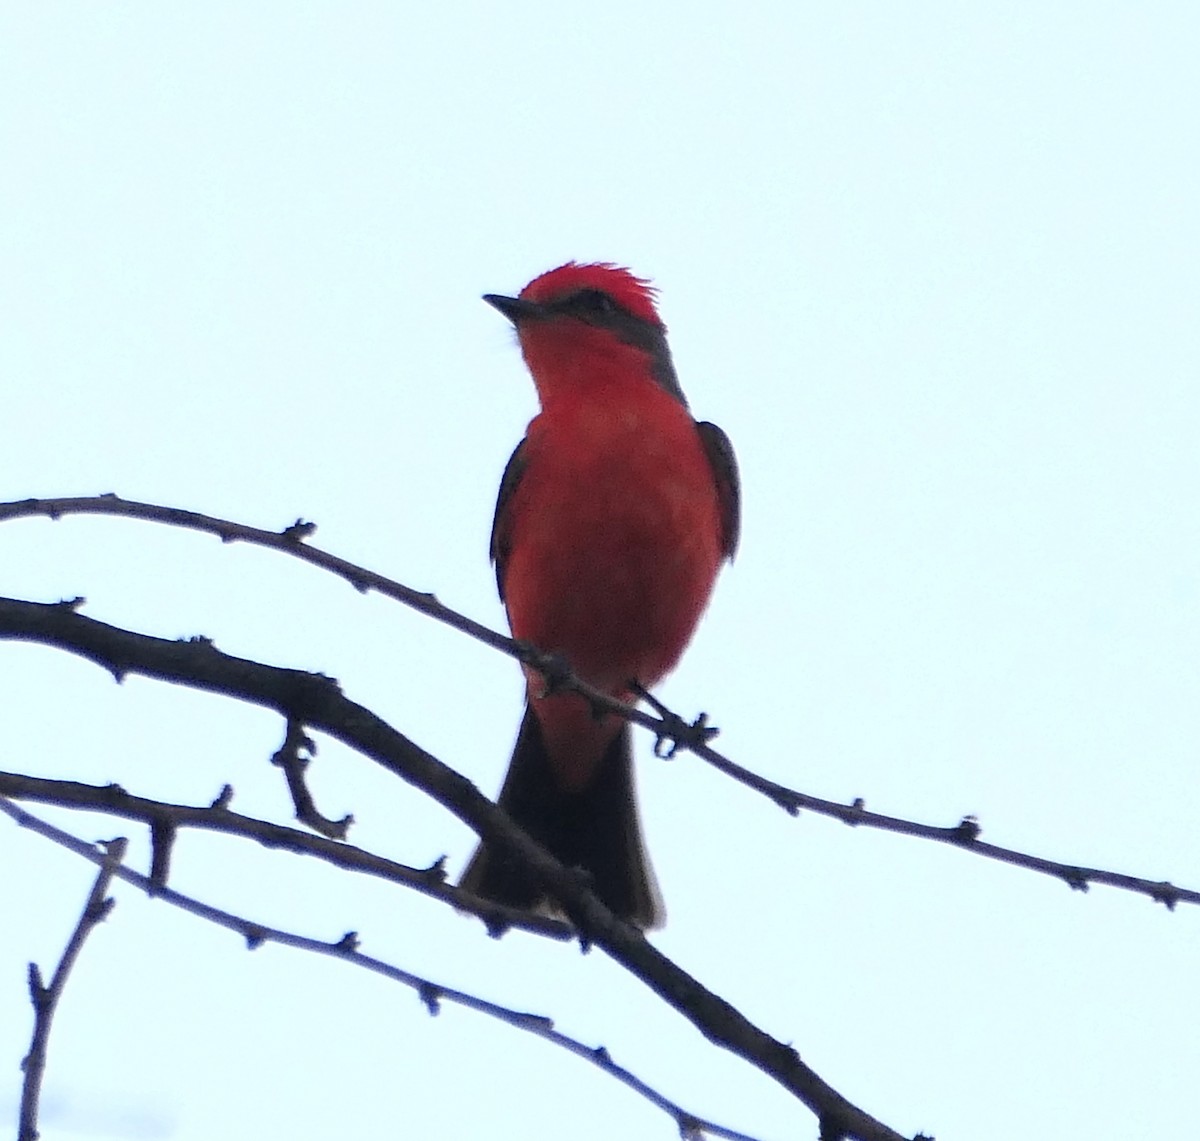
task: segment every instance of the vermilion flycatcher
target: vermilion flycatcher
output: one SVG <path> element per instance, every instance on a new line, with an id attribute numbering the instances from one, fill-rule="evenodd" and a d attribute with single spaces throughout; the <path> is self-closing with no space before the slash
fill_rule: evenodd
<path id="1" fill-rule="evenodd" d="M 720 564 L 735 553 L 739 529 L 739 482 L 733 450 L 726 435 L 713 424 L 694 421 L 678 382 L 650 284 L 613 265 L 567 263 L 536 278 L 516 298 L 489 294 L 484 299 L 512 322 L 542 405 L 504 471 L 491 534 L 491 555 L 513 636 L 563 657 L 584 681 L 624 701 L 636 700 L 632 684 L 651 687 L 675 666 L 707 604 Z M 596 717 L 586 701 L 573 693 L 546 694 L 543 678 L 527 667 L 527 706 L 499 803 L 517 823 L 564 863 L 590 872 L 594 890 L 615 913 L 642 928 L 662 924 L 664 910 L 643 845 L 634 794 L 630 725 L 614 715 Z M 538 885 L 507 857 L 481 844 L 462 878 L 462 886 L 484 897 L 523 908 L 548 905 Z"/>

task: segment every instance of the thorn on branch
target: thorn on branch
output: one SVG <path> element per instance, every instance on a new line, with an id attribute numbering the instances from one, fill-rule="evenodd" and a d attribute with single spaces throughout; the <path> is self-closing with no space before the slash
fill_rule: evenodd
<path id="1" fill-rule="evenodd" d="M 1089 891 L 1090 885 L 1086 875 L 1080 868 L 1064 868 L 1061 874 L 1063 879 L 1072 890 L 1086 893 Z"/>
<path id="2" fill-rule="evenodd" d="M 431 1016 L 437 1016 L 440 1012 L 441 989 L 427 981 L 421 983 L 418 989 L 418 995 Z"/>
<path id="3" fill-rule="evenodd" d="M 361 942 L 357 931 L 347 931 L 337 943 L 333 945 L 335 950 L 347 953 L 355 953 L 360 949 Z"/>
<path id="4" fill-rule="evenodd" d="M 827 1114 L 820 1117 L 819 1128 L 819 1141 L 846 1141 L 848 1134 L 845 1123 L 832 1114 Z"/>
<path id="5" fill-rule="evenodd" d="M 496 913 L 487 913 L 480 916 L 484 923 L 488 936 L 493 939 L 500 939 L 512 928 L 507 919 Z"/>
<path id="6" fill-rule="evenodd" d="M 771 800 L 785 811 L 792 817 L 798 817 L 804 805 L 804 800 L 802 796 L 792 790 L 781 787 L 776 787 L 768 791 Z"/>
<path id="7" fill-rule="evenodd" d="M 271 758 L 271 764 L 286 769 L 290 764 L 300 769 L 306 768 L 316 753 L 315 743 L 304 734 L 301 724 L 289 719 L 284 741 Z"/>
<path id="8" fill-rule="evenodd" d="M 854 828 L 859 825 L 861 816 L 865 811 L 865 799 L 861 796 L 855 798 L 847 807 L 845 814 L 841 818 L 843 823 Z"/>
<path id="9" fill-rule="evenodd" d="M 431 882 L 437 884 L 441 884 L 446 883 L 447 877 L 446 867 L 448 856 L 444 854 L 438 857 L 428 868 L 422 870 L 422 875 Z"/>
<path id="10" fill-rule="evenodd" d="M 212 801 L 210 807 L 214 809 L 227 810 L 234 796 L 234 790 L 231 784 L 227 783 L 223 785 L 217 798 Z"/>
<path id="11" fill-rule="evenodd" d="M 345 840 L 351 827 L 356 822 L 353 813 L 347 813 L 337 821 L 322 818 L 321 832 L 331 839 L 338 840 Z"/>
<path id="12" fill-rule="evenodd" d="M 87 601 L 84 596 L 76 596 L 69 599 L 61 599 L 54 604 L 56 608 L 63 609 L 73 612 L 78 611 Z"/>
<path id="13" fill-rule="evenodd" d="M 317 528 L 315 523 L 299 518 L 280 533 L 283 538 L 296 543 L 300 543 L 314 534 Z"/>
<path id="14" fill-rule="evenodd" d="M 1180 898 L 1180 890 L 1167 881 L 1163 882 L 1154 886 L 1151 894 L 1153 900 L 1166 906 L 1169 911 L 1174 911 Z"/>
<path id="15" fill-rule="evenodd" d="M 256 925 L 246 925 L 243 933 L 248 950 L 256 950 L 263 945 L 266 940 L 266 934 L 264 930 Z"/>
<path id="16" fill-rule="evenodd" d="M 128 839 L 124 837 L 117 837 L 109 841 L 99 841 L 99 846 L 103 848 L 108 859 L 105 861 L 106 865 L 114 865 L 122 863 L 128 846 Z"/>
<path id="17" fill-rule="evenodd" d="M 981 833 L 981 827 L 975 815 L 965 815 L 953 831 L 952 838 L 955 842 L 968 845 L 976 841 Z"/>
<path id="18" fill-rule="evenodd" d="M 592 1052 L 594 1057 L 602 1064 L 607 1064 L 611 1063 L 611 1057 L 606 1047 L 601 1045 L 594 1048 Z"/>
<path id="19" fill-rule="evenodd" d="M 183 639 L 187 644 L 215 649 L 215 642 L 211 637 L 196 634 Z"/>

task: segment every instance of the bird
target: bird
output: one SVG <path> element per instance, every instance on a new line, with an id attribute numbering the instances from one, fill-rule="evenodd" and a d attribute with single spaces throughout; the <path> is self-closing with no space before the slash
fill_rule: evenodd
<path id="1" fill-rule="evenodd" d="M 569 261 L 536 277 L 515 296 L 486 293 L 482 299 L 511 322 L 541 405 L 503 471 L 489 540 L 497 587 L 514 638 L 563 659 L 580 679 L 618 700 L 633 702 L 675 667 L 707 606 L 718 572 L 739 546 L 741 495 L 737 462 L 728 436 L 712 423 L 694 419 L 678 380 L 651 282 L 614 263 Z M 666 922 L 662 898 L 647 854 L 636 801 L 630 723 L 613 713 L 598 715 L 586 699 L 572 692 L 553 691 L 535 669 L 526 665 L 526 706 L 498 803 L 520 827 L 568 867 L 583 869 L 594 892 L 617 917 L 646 930 Z M 497 903 L 555 914 L 564 912 L 517 860 L 483 841 L 461 877 L 460 888 Z"/>

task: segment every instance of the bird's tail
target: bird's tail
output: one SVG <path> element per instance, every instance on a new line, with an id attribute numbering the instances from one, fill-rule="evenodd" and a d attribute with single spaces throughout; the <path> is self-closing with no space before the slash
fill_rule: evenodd
<path id="1" fill-rule="evenodd" d="M 548 756 L 539 722 L 527 704 L 510 766 L 498 802 L 515 822 L 567 866 L 582 868 L 590 874 L 593 890 L 616 915 L 643 929 L 661 926 L 666 916 L 642 838 L 635 798 L 630 727 L 626 722 L 608 746 L 589 784 L 579 791 L 563 790 Z M 531 876 L 504 855 L 480 844 L 459 883 L 463 888 L 485 898 L 514 907 L 556 911 Z"/>

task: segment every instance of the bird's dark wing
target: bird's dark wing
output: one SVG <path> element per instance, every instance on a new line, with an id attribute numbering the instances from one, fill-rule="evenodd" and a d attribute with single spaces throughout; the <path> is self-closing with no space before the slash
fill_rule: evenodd
<path id="1" fill-rule="evenodd" d="M 727 558 L 732 559 L 738 544 L 740 533 L 740 482 L 734 450 L 728 436 L 717 426 L 709 422 L 697 422 L 697 429 L 712 469 L 717 486 L 721 511 L 722 531 L 722 550 Z"/>
<path id="2" fill-rule="evenodd" d="M 502 476 L 490 538 L 490 559 L 494 563 L 499 597 L 504 602 L 504 580 L 506 563 L 510 550 L 508 508 L 526 466 L 523 454 L 525 443 L 524 439 L 511 454 Z"/>

